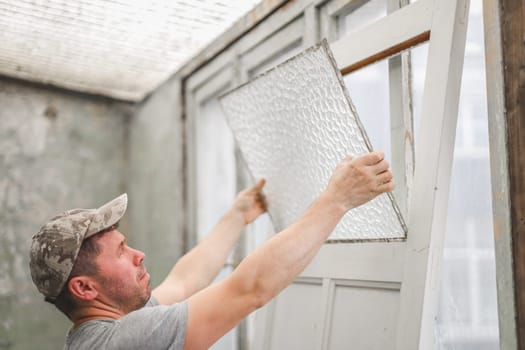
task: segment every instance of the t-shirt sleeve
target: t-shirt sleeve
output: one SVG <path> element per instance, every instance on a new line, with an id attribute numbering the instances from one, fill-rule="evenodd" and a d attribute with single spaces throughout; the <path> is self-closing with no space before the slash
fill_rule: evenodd
<path id="1" fill-rule="evenodd" d="M 111 339 L 108 343 L 108 349 L 153 349 L 182 350 L 184 346 L 188 314 L 188 306 L 186 302 L 168 306 L 164 305 L 158 305 L 154 299 L 151 299 L 146 306 L 123 317 L 116 322 Z"/>

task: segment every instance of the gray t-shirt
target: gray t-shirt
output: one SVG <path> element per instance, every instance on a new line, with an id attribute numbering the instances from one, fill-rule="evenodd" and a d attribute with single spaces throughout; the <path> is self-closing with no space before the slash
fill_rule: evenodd
<path id="1" fill-rule="evenodd" d="M 184 302 L 169 306 L 161 305 L 152 297 L 144 307 L 128 314 L 117 320 L 97 320 L 85 322 L 76 329 L 70 331 L 67 336 L 64 350 L 101 349 L 108 350 L 127 349 L 131 350 L 136 349 L 151 349 L 182 350 L 184 346 L 188 314 L 188 304 Z"/>

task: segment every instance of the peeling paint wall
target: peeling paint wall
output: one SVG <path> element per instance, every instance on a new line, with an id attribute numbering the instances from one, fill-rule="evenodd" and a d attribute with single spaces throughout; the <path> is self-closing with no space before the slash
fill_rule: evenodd
<path id="1" fill-rule="evenodd" d="M 45 221 L 60 211 L 74 207 L 95 207 L 126 190 L 127 157 L 129 121 L 133 108 L 128 104 L 52 89 L 48 89 L 7 79 L 0 78 L 0 288 L 0 349 L 58 349 L 62 347 L 65 334 L 70 326 L 69 321 L 51 305 L 45 302 L 32 283 L 28 267 L 28 254 L 31 237 Z"/>
<path id="2" fill-rule="evenodd" d="M 121 231 L 126 234 L 131 245 L 147 253 L 145 263 L 151 275 L 153 286 L 157 285 L 166 275 L 183 251 L 182 175 L 182 131 L 181 126 L 180 79 L 173 78 L 162 86 L 142 104 L 136 105 L 56 89 L 52 89 L 0 77 L 0 339 L 0 349 L 21 350 L 38 348 L 47 349 L 61 349 L 70 322 L 50 304 L 44 302 L 31 281 L 28 265 L 28 256 L 31 237 L 51 217 L 61 211 L 75 207 L 96 207 L 124 192 L 129 196 L 128 212 L 121 223 Z"/>

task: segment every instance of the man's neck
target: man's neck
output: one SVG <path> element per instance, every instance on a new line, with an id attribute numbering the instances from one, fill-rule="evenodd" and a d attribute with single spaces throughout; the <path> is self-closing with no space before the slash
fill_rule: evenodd
<path id="1" fill-rule="evenodd" d="M 98 302 L 93 303 L 95 304 L 82 307 L 75 313 L 75 317 L 72 318 L 73 324 L 74 329 L 78 327 L 82 324 L 89 321 L 98 320 L 115 320 L 119 319 L 125 315 L 126 313 L 119 309 L 113 306 L 104 303 Z"/>

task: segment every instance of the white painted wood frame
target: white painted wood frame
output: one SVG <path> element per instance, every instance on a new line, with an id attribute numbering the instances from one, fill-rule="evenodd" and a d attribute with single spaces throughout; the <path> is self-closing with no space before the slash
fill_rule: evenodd
<path id="1" fill-rule="evenodd" d="M 351 33 L 331 44 L 336 61 L 343 72 L 357 69 L 429 39 L 429 51 L 421 122 L 412 195 L 408 204 L 409 232 L 406 242 L 339 244 L 326 244 L 315 259 L 293 285 L 292 291 L 278 298 L 267 312 L 266 319 L 253 345 L 254 349 L 277 349 L 297 344 L 282 336 L 280 328 L 286 326 L 281 309 L 286 309 L 286 303 L 290 303 L 290 311 L 294 310 L 294 300 L 312 292 L 314 287 L 323 291 L 318 295 L 322 307 L 316 323 L 303 326 L 316 331 L 304 335 L 309 341 L 301 346 L 312 344 L 312 349 L 343 349 L 364 346 L 360 341 L 364 338 L 371 342 L 368 349 L 387 348 L 402 350 L 433 349 L 434 321 L 437 309 L 441 262 L 455 134 L 468 12 L 468 0 L 448 1 L 421 0 L 394 12 L 373 24 Z M 390 291 L 398 293 L 398 299 L 385 292 L 375 307 L 389 310 L 384 316 L 392 319 L 384 329 L 391 333 L 381 342 L 373 343 L 374 329 L 368 329 L 354 337 L 356 344 L 346 344 L 331 339 L 334 326 L 332 320 L 337 298 L 335 292 L 337 286 L 371 291 Z M 364 315 L 347 316 L 348 333 L 358 326 Z M 360 300 L 370 304 L 365 309 L 353 304 L 351 309 L 366 312 L 374 309 L 366 291 Z M 358 46 L 354 42 L 366 43 Z"/>
<path id="2" fill-rule="evenodd" d="M 468 13 L 469 1 L 426 1 L 422 0 L 397 11 L 377 23 L 336 42 L 332 46 L 338 64 L 343 69 L 421 35 L 426 32 L 430 32 L 429 49 L 422 112 L 422 118 L 419 134 L 420 142 L 417 147 L 413 194 L 409 208 L 409 231 L 406 243 L 406 256 L 401 291 L 400 310 L 396 343 L 396 349 L 431 349 L 433 345 L 434 320 L 436 315 L 444 237 L 450 178 L 453 154 Z M 366 47 L 348 49 L 353 35 L 369 37 Z"/>
<path id="3" fill-rule="evenodd" d="M 429 49 L 422 111 L 423 115 L 419 132 L 420 142 L 416 150 L 416 162 L 413 195 L 409 208 L 409 232 L 406 244 L 406 255 L 401 290 L 400 311 L 396 341 L 396 349 L 432 349 L 434 320 L 436 314 L 447 207 L 455 134 L 468 12 L 468 1 L 426 1 L 422 0 L 399 10 L 373 25 L 339 40 L 331 46 L 335 57 L 342 70 L 424 34 L 430 32 Z M 354 36 L 366 37 L 368 45 L 359 47 L 349 47 Z"/>
<path id="4" fill-rule="evenodd" d="M 339 39 L 331 44 L 337 62 L 343 72 L 358 68 L 429 39 L 429 55 L 423 103 L 423 113 L 417 147 L 415 175 L 411 178 L 413 166 L 413 145 L 404 143 L 392 145 L 394 164 L 405 176 L 399 193 L 406 193 L 409 232 L 406 242 L 342 244 L 326 244 L 316 259 L 286 292 L 260 313 L 255 331 L 255 339 L 250 342 L 250 349 L 284 348 L 274 336 L 275 319 L 281 311 L 282 303 L 309 293 L 318 297 L 316 329 L 306 339 L 312 349 L 350 349 L 352 344 L 334 344 L 331 338 L 336 325 L 332 323 L 332 312 L 338 308 L 335 303 L 337 291 L 378 291 L 393 303 L 383 301 L 376 306 L 388 308 L 391 336 L 388 348 L 403 350 L 431 348 L 439 282 L 444 228 L 453 151 L 468 7 L 468 0 L 421 0 L 395 11 L 398 1 L 389 1 L 389 10 L 394 12 L 379 21 Z M 250 72 L 283 50 L 297 45 L 306 48 L 321 38 L 335 39 L 338 34 L 334 19 L 350 7 L 355 7 L 364 1 L 298 1 L 290 3 L 285 11 L 278 11 L 218 55 L 197 71 L 192 73 L 185 82 L 186 124 L 186 182 L 188 186 L 187 228 L 195 227 L 195 159 L 194 136 L 199 103 L 227 87 L 233 87 L 249 79 Z M 394 133 L 404 132 L 410 127 L 411 117 L 405 103 L 391 106 L 392 124 L 401 125 L 399 130 L 392 130 L 394 144 Z M 391 89 L 407 78 L 407 58 L 390 61 Z M 366 44 L 358 47 L 352 44 L 357 37 Z M 187 248 L 195 243 L 190 233 Z M 246 180 L 238 179 L 238 183 L 244 185 Z M 358 314 L 353 322 L 360 323 Z M 204 59 L 205 53 L 196 59 Z"/>
<path id="5" fill-rule="evenodd" d="M 186 246 L 188 250 L 197 243 L 198 238 L 195 231 L 197 227 L 197 217 L 199 206 L 197 199 L 198 184 L 196 180 L 199 170 L 196 163 L 197 152 L 196 135 L 199 126 L 200 106 L 203 102 L 216 97 L 234 87 L 248 80 L 255 70 L 269 61 L 273 60 L 288 49 L 301 48 L 303 44 L 302 39 L 305 34 L 304 19 L 302 15 L 301 7 L 289 14 L 271 21 L 281 20 L 276 28 L 261 28 L 252 34 L 257 40 L 242 39 L 231 49 L 223 52 L 198 71 L 193 73 L 185 83 L 185 108 L 187 116 L 185 125 L 186 143 L 186 183 L 187 187 L 186 218 L 186 227 L 193 230 L 186 235 Z M 242 238 L 237 248 L 229 261 L 225 265 L 224 270 L 236 267 L 245 254 L 246 250 L 254 249 L 251 241 L 246 242 L 246 238 Z M 238 192 L 250 184 L 242 158 L 236 150 L 235 154 Z M 247 324 L 244 322 L 239 325 L 238 337 L 239 349 L 247 348 L 249 341 L 247 336 L 249 332 Z"/>

